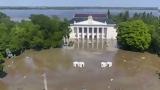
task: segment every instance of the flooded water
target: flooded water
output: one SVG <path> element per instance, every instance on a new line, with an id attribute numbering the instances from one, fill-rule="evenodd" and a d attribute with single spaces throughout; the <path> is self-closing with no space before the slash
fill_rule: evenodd
<path id="1" fill-rule="evenodd" d="M 72 49 L 53 49 L 38 51 L 29 50 L 24 53 L 16 58 L 7 60 L 6 65 L 6 70 L 8 74 L 6 77 L 0 80 L 0 90 L 44 90 L 44 80 L 43 75 L 45 72 L 47 82 L 48 90 L 159 90 L 160 86 L 160 81 L 156 72 L 160 70 L 160 58 L 154 55 L 147 53 L 143 53 L 133 52 L 116 49 L 104 48 L 106 49 L 94 48 L 74 48 Z M 74 68 L 72 64 L 73 61 L 81 61 L 85 62 L 85 68 Z M 103 61 L 109 61 L 113 62 L 113 67 L 101 69 L 100 64 Z"/>

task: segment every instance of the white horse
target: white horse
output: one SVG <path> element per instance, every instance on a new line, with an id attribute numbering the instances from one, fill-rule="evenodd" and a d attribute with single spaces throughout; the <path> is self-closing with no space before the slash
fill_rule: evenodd
<path id="1" fill-rule="evenodd" d="M 82 68 L 85 67 L 85 63 L 84 62 L 80 62 L 76 61 L 74 62 L 73 63 L 73 67 L 78 67 Z"/>
<path id="2" fill-rule="evenodd" d="M 112 62 L 101 62 L 101 68 L 110 67 L 112 67 Z"/>

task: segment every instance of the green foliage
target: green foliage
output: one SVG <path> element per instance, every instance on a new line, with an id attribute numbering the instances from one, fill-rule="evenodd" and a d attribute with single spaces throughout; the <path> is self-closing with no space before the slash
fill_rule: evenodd
<path id="1" fill-rule="evenodd" d="M 3 64 L 4 62 L 4 57 L 0 52 L 0 64 Z"/>
<path id="2" fill-rule="evenodd" d="M 129 11 L 124 11 L 126 12 L 122 12 L 117 15 L 113 16 L 110 16 L 113 20 L 114 21 L 118 24 L 119 23 L 124 22 L 130 19 L 129 15 Z"/>
<path id="3" fill-rule="evenodd" d="M 109 8 L 107 14 L 108 18 L 111 18 L 111 14 Z"/>
<path id="4" fill-rule="evenodd" d="M 4 65 L 3 64 L 5 61 L 3 56 L 0 52 L 0 78 L 2 78 L 6 76 L 6 73 L 4 71 Z"/>
<path id="5" fill-rule="evenodd" d="M 10 49 L 12 53 L 17 55 L 21 54 L 24 50 L 29 49 L 35 49 L 37 50 L 49 48 L 53 47 L 53 48 L 57 47 L 61 47 L 63 43 L 63 39 L 64 37 L 69 38 L 70 29 L 69 28 L 69 23 L 66 19 L 64 20 L 60 20 L 59 18 L 55 17 L 49 17 L 45 15 L 39 14 L 41 15 L 31 15 L 30 20 L 31 18 L 31 21 L 27 21 L 15 22 L 11 21 L 9 17 L 3 13 L 0 13 L 0 53 L 1 51 L 4 56 L 6 54 L 5 50 L 8 49 Z"/>
<path id="6" fill-rule="evenodd" d="M 59 18 L 55 17 L 50 17 L 43 15 L 31 15 L 31 17 L 30 18 L 33 23 L 40 26 L 40 31 L 42 31 L 44 38 L 44 48 L 57 47 L 61 47 L 62 43 L 63 43 L 62 41 L 63 37 L 65 37 L 69 38 L 69 36 L 70 30 L 68 26 L 69 26 L 69 22 L 66 20 L 61 21 Z"/>
<path id="7" fill-rule="evenodd" d="M 152 38 L 153 42 L 152 40 L 153 45 L 154 46 L 152 46 L 154 50 L 155 50 L 158 55 L 160 55 L 160 24 L 158 28 L 156 28 L 156 29 L 153 33 Z"/>
<path id="8" fill-rule="evenodd" d="M 152 26 L 157 27 L 159 22 L 159 17 L 155 16 L 151 13 L 147 13 L 145 12 L 141 13 L 137 13 L 137 12 L 133 14 L 135 15 L 131 16 L 129 15 L 129 11 L 124 11 L 126 12 L 122 12 L 117 15 L 116 15 L 110 17 L 118 24 L 122 22 L 124 22 L 130 20 L 140 20 L 145 21 L 143 22 L 149 25 L 154 25 Z"/>
<path id="9" fill-rule="evenodd" d="M 10 17 L 9 17 L 5 14 L 1 12 L 0 13 L 0 51 L 4 56 L 5 54 L 6 47 L 7 48 L 10 46 L 8 44 L 10 40 L 10 37 L 8 36 L 10 32 L 12 27 L 14 26 L 14 22 L 10 20 Z"/>
<path id="10" fill-rule="evenodd" d="M 117 38 L 118 42 L 122 47 L 127 49 L 139 51 L 143 51 L 149 48 L 149 47 L 151 43 L 151 35 L 149 31 L 148 27 L 143 21 L 139 20 L 132 20 L 134 21 L 129 21 L 120 23 L 118 26 L 118 31 L 117 29 L 118 34 Z"/>
<path id="11" fill-rule="evenodd" d="M 149 32 L 151 35 L 151 44 L 149 48 L 150 52 L 151 51 L 155 50 L 157 52 L 158 47 L 155 45 L 157 41 L 155 40 L 156 38 L 159 39 L 156 37 L 160 37 L 160 36 L 155 34 L 159 34 L 155 32 L 158 32 L 157 29 L 159 26 L 160 18 L 156 16 L 153 15 L 151 11 L 151 13 L 142 12 L 144 13 L 138 13 L 136 12 L 133 16 L 129 16 L 129 12 L 127 10 L 126 12 L 122 12 L 117 15 L 111 16 L 111 19 L 118 25 L 120 24 L 121 26 L 122 22 L 128 22 L 137 20 L 141 20 L 146 24 L 148 25 L 146 26 L 149 30 Z M 131 47 L 130 47 L 122 45 L 122 46 L 127 48 L 128 47 L 128 49 L 131 49 Z M 125 42 L 120 42 L 120 38 L 118 42 L 122 44 Z M 131 26 L 128 25 L 128 28 L 132 27 Z M 134 28 L 136 29 L 136 27 L 133 27 Z"/>
<path id="12" fill-rule="evenodd" d="M 154 25 L 156 28 L 159 22 L 159 18 L 156 16 L 152 15 L 152 13 L 148 13 L 144 12 L 142 13 L 138 13 L 140 14 L 135 13 L 133 17 L 130 19 L 136 20 L 134 19 L 139 19 L 143 20 L 146 24 L 150 25 Z"/>
<path id="13" fill-rule="evenodd" d="M 32 48 L 41 47 L 43 43 L 43 36 L 41 32 L 40 30 L 39 32 L 39 27 L 40 29 L 39 25 L 34 25 L 32 22 L 28 21 L 21 21 L 23 22 L 19 23 L 12 28 L 10 35 L 12 37 L 10 43 L 10 49 L 15 52 L 23 50 Z"/>

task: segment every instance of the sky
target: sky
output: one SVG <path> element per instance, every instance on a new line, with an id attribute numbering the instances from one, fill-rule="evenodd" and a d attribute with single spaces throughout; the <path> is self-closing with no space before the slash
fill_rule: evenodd
<path id="1" fill-rule="evenodd" d="M 160 0 L 0 0 L 0 6 L 99 6 L 114 7 L 160 7 Z"/>

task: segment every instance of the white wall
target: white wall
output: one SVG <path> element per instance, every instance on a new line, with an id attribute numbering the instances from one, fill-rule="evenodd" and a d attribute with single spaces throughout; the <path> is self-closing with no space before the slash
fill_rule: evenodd
<path id="1" fill-rule="evenodd" d="M 70 26 L 71 30 L 70 37 L 70 39 L 76 39 L 75 35 L 76 35 L 74 32 L 74 27 L 72 26 Z"/>
<path id="2" fill-rule="evenodd" d="M 107 39 L 117 39 L 117 35 L 116 28 L 115 28 L 112 26 L 108 27 L 107 28 Z"/>
<path id="3" fill-rule="evenodd" d="M 103 37 L 103 39 L 116 39 L 117 36 L 116 28 L 114 28 L 114 26 L 107 26 L 107 37 L 106 38 L 105 37 Z M 71 28 L 70 39 L 76 39 L 75 35 L 76 35 L 76 33 L 74 33 L 74 26 L 71 25 L 70 28 Z M 98 36 L 96 37 L 100 38 L 98 33 Z M 79 27 L 84 27 L 84 26 L 79 26 Z M 94 33 L 94 35 L 97 35 Z M 80 36 L 81 34 L 79 33 Z M 88 26 L 89 28 L 90 26 Z M 96 26 L 94 26 L 95 28 Z M 88 34 L 91 35 L 91 34 Z M 104 36 L 104 33 L 103 36 Z M 77 28 L 78 29 L 78 27 Z M 86 27 L 86 26 L 85 26 Z M 105 26 L 106 27 L 106 26 Z"/>

